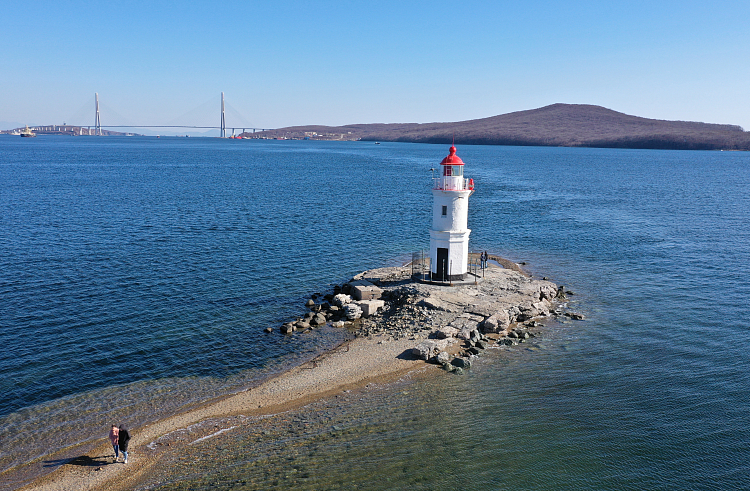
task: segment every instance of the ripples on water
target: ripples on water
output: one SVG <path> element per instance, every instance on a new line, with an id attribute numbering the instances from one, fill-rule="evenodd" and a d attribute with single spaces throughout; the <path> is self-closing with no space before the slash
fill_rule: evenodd
<path id="1" fill-rule="evenodd" d="M 368 489 L 727 489 L 748 488 L 748 378 L 750 231 L 748 223 L 750 160 L 745 153 L 641 151 L 460 146 L 458 150 L 477 186 L 470 208 L 471 245 L 530 263 L 531 270 L 574 289 L 573 308 L 586 313 L 587 321 L 554 327 L 532 349 L 494 350 L 464 377 L 445 377 L 366 391 L 355 400 L 331 402 L 235 429 L 196 446 L 198 465 L 169 470 L 187 487 L 335 488 L 352 482 Z M 262 335 L 262 329 L 298 313 L 305 297 L 368 267 L 380 266 L 428 245 L 430 171 L 448 150 L 440 145 L 192 140 L 36 138 L 34 142 L 0 139 L 0 205 L 2 209 L 0 247 L 1 343 L 7 347 L 0 355 L 2 465 L 37 454 L 51 438 L 63 445 L 102 436 L 111 420 L 144 421 L 155 414 L 147 400 L 166 401 L 165 411 L 244 386 L 336 342 L 335 335 L 285 338 Z M 261 426 L 271 434 L 253 434 Z"/>

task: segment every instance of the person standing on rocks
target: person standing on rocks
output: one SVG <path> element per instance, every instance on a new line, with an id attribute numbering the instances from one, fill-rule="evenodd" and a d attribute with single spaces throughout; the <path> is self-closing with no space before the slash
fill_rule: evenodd
<path id="1" fill-rule="evenodd" d="M 484 252 L 480 254 L 480 258 L 481 266 L 482 269 L 486 269 L 487 267 L 488 254 L 487 251 L 484 251 Z"/>
<path id="2" fill-rule="evenodd" d="M 112 424 L 109 434 L 109 438 L 114 450 L 114 461 L 117 462 L 119 455 L 119 431 L 118 427 L 114 424 Z"/>
<path id="3" fill-rule="evenodd" d="M 122 424 L 119 428 L 119 432 L 118 439 L 119 449 L 122 453 L 124 458 L 123 463 L 128 464 L 128 446 L 130 438 L 129 432 L 127 430 Z"/>

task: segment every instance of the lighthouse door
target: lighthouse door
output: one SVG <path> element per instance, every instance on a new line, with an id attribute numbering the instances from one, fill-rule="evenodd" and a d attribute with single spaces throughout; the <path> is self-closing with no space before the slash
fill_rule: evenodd
<path id="1" fill-rule="evenodd" d="M 440 281 L 444 281 L 448 280 L 449 273 L 448 268 L 449 268 L 448 261 L 448 252 L 449 252 L 447 248 L 437 248 L 437 264 L 435 269 L 436 277 L 433 279 Z"/>

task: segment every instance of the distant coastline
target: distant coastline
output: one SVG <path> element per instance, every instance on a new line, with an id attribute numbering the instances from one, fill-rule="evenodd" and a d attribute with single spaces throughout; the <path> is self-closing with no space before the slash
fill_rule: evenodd
<path id="1" fill-rule="evenodd" d="M 693 122 L 657 120 L 628 115 L 595 105 L 565 104 L 555 104 L 545 107 L 468 121 L 436 123 L 355 124 L 335 127 L 318 125 L 296 126 L 240 135 L 246 138 L 339 140 L 350 140 L 448 144 L 454 141 L 463 144 L 615 148 L 701 150 L 750 150 L 750 133 L 739 126 Z"/>
<path id="2" fill-rule="evenodd" d="M 57 135 L 80 136 L 94 136 L 94 128 L 62 124 L 64 125 L 47 125 L 33 126 L 29 127 L 32 131 L 38 135 Z M 143 136 L 135 133 L 127 133 L 101 129 L 101 136 Z M 19 127 L 15 129 L 0 131 L 0 134 L 16 135 L 20 135 L 24 128 Z"/>
<path id="3" fill-rule="evenodd" d="M 417 123 L 387 123 L 355 124 L 340 126 L 306 125 L 243 133 L 229 138 L 237 139 L 311 140 L 393 142 L 443 144 L 455 143 L 478 145 L 539 146 L 645 149 L 750 151 L 750 133 L 737 125 L 651 119 L 629 115 L 599 106 L 579 104 L 562 104 L 558 103 L 532 110 L 520 111 L 479 119 L 455 122 Z M 58 135 L 85 136 L 94 134 L 94 128 L 62 124 L 29 127 L 38 135 Z M 140 134 L 101 130 L 101 136 L 145 136 Z M 0 134 L 20 135 L 21 127 L 0 132 Z"/>

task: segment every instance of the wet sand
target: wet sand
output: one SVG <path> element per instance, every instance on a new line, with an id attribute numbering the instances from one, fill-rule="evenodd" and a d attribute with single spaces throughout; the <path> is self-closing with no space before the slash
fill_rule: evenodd
<path id="1" fill-rule="evenodd" d="M 103 428 L 102 445 L 22 489 L 55 491 L 70 490 L 94 490 L 98 489 L 119 490 L 133 489 L 151 467 L 159 464 L 162 453 L 179 451 L 179 446 L 158 444 L 159 439 L 208 419 L 240 415 L 247 416 L 258 416 L 277 413 L 302 406 L 316 400 L 351 389 L 362 387 L 372 381 L 382 382 L 394 380 L 408 371 L 423 368 L 427 365 L 404 354 L 414 346 L 414 341 L 406 339 L 388 341 L 381 337 L 357 338 L 307 364 L 284 373 L 254 388 L 192 410 L 131 431 L 129 464 L 112 463 L 112 449 L 105 437 Z M 206 437 L 219 431 L 212 427 L 205 430 Z"/>

